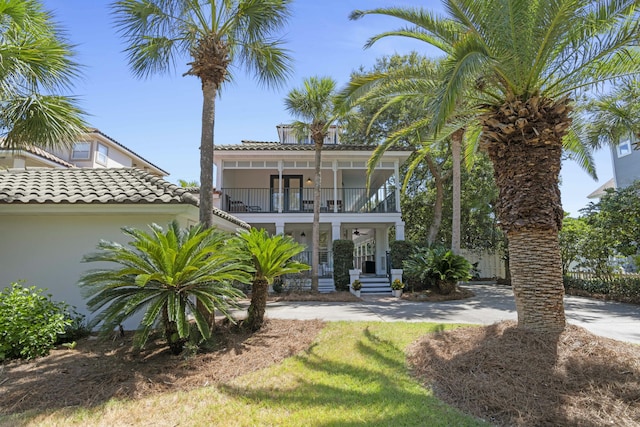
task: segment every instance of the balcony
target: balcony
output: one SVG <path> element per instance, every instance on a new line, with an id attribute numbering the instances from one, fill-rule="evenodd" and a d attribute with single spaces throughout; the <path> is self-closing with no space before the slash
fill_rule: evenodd
<path id="1" fill-rule="evenodd" d="M 296 213 L 313 212 L 314 199 L 312 188 L 285 188 L 281 193 L 277 190 L 265 188 L 227 188 L 221 190 L 221 209 L 230 213 Z M 320 211 L 328 213 L 387 213 L 398 212 L 396 205 L 395 189 L 380 188 L 376 190 L 361 188 L 321 188 L 321 196 Z"/>

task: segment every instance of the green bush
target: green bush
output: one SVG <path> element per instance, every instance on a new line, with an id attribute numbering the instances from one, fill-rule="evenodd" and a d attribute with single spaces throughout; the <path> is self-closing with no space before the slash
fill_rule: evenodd
<path id="1" fill-rule="evenodd" d="M 442 294 L 448 294 L 455 288 L 455 284 L 461 280 L 467 280 L 472 277 L 470 273 L 472 266 L 463 256 L 455 255 L 452 251 L 444 248 L 418 248 L 404 263 L 406 275 L 412 280 L 417 280 L 423 287 L 435 283 Z"/>
<path id="2" fill-rule="evenodd" d="M 573 277 L 564 275 L 564 286 L 567 291 L 571 289 L 582 291 L 591 294 L 596 294 L 605 295 L 610 299 L 625 302 L 640 303 L 640 278 L 636 277 L 612 276 L 604 278 L 600 277 L 584 278 Z"/>
<path id="3" fill-rule="evenodd" d="M 410 242 L 402 240 L 398 240 L 390 242 L 390 250 L 391 268 L 396 269 L 403 269 L 403 262 L 408 259 L 414 250 L 414 245 Z"/>
<path id="4" fill-rule="evenodd" d="M 60 334 L 64 334 L 66 329 L 72 325 L 73 321 L 69 312 L 69 306 L 65 303 L 52 301 L 50 295 L 42 295 L 44 289 L 39 289 L 34 286 L 27 288 L 18 283 L 12 283 L 11 287 L 4 288 L 0 294 L 0 360 L 15 358 L 31 359 L 40 356 L 47 355 L 58 339 Z"/>
<path id="5" fill-rule="evenodd" d="M 336 290 L 343 291 L 349 290 L 350 282 L 349 270 L 353 268 L 353 260 L 354 244 L 352 240 L 334 240 L 333 245 L 334 271 L 334 282 Z"/>

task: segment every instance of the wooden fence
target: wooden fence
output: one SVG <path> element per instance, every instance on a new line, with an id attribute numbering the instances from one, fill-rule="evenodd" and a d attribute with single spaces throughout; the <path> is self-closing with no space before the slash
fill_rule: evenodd
<path id="1" fill-rule="evenodd" d="M 460 253 L 463 256 L 471 263 L 478 263 L 477 269 L 479 270 L 479 274 L 481 278 L 505 278 L 505 262 L 502 253 L 498 252 L 493 253 L 487 252 L 480 252 L 462 249 Z"/>

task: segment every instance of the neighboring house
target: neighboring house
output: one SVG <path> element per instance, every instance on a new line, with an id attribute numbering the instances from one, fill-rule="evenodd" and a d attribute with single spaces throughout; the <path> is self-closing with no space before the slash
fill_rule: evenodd
<path id="1" fill-rule="evenodd" d="M 630 139 L 626 139 L 616 146 L 610 148 L 611 153 L 614 177 L 609 180 L 586 197 L 593 199 L 599 199 L 605 194 L 607 189 L 621 189 L 626 187 L 636 180 L 640 180 L 640 148 L 634 149 L 634 145 Z"/>
<path id="2" fill-rule="evenodd" d="M 376 146 L 368 146 L 341 144 L 336 127 L 332 127 L 324 143 L 321 170 L 320 235 L 320 258 L 319 273 L 321 277 L 332 278 L 333 265 L 332 242 L 338 239 L 353 239 L 355 245 L 356 267 L 369 274 L 386 275 L 389 231 L 394 227 L 396 239 L 404 240 L 404 224 L 400 207 L 399 180 L 399 169 L 412 153 L 412 149 L 399 147 L 388 150 L 376 166 L 367 185 L 367 164 Z M 216 145 L 214 152 L 217 190 L 214 194 L 214 206 L 231 213 L 255 227 L 265 229 L 273 234 L 283 233 L 308 246 L 307 253 L 309 257 L 312 234 L 315 166 L 314 162 L 315 148 L 309 137 L 298 141 L 289 125 L 277 126 L 279 142 L 244 141 L 236 145 Z"/>
<path id="3" fill-rule="evenodd" d="M 0 142 L 0 168 L 30 168 L 37 167 L 70 168 L 76 167 L 85 168 L 111 168 L 134 167 L 158 176 L 166 176 L 168 173 L 97 129 L 91 129 L 67 149 L 46 150 L 38 147 L 29 146 L 24 149 L 15 151 L 4 148 Z"/>
<path id="4" fill-rule="evenodd" d="M 96 251 L 96 245 L 102 239 L 124 242 L 127 238 L 121 232 L 121 227 L 130 226 L 148 230 L 148 224 L 156 223 L 164 227 L 176 218 L 183 227 L 198 223 L 198 197 L 188 190 L 170 183 L 153 173 L 131 168 L 92 169 L 88 168 L 29 168 L 0 170 L 0 284 L 4 287 L 15 281 L 26 280 L 26 285 L 48 288 L 54 299 L 76 306 L 81 313 L 88 314 L 77 284 L 79 278 L 86 270 L 99 267 L 98 263 L 86 264 L 81 262 L 83 255 Z M 225 212 L 215 209 L 214 222 L 219 228 L 232 232 L 239 228 L 249 228 L 246 223 Z"/>
<path id="5" fill-rule="evenodd" d="M 627 139 L 611 149 L 613 163 L 614 181 L 614 186 L 619 189 L 627 187 L 634 181 L 640 179 L 640 149 L 634 149 L 631 140 Z"/>

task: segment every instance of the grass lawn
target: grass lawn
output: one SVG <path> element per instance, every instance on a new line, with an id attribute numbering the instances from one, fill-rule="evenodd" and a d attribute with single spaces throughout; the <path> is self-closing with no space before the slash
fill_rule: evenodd
<path id="1" fill-rule="evenodd" d="M 152 425 L 157 426 L 200 425 L 249 426 L 257 425 L 300 426 L 339 426 L 372 425 L 405 426 L 475 426 L 484 424 L 465 415 L 436 399 L 431 392 L 409 376 L 405 362 L 405 347 L 423 334 L 455 326 L 420 323 L 331 322 L 326 326 L 312 346 L 307 351 L 287 359 L 282 363 L 236 378 L 225 383 L 202 387 L 192 391 L 159 394 L 136 400 L 112 400 L 93 408 L 65 408 L 47 412 L 18 414 L 0 418 L 1 425 Z"/>

